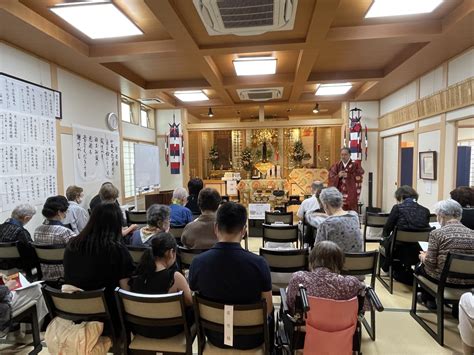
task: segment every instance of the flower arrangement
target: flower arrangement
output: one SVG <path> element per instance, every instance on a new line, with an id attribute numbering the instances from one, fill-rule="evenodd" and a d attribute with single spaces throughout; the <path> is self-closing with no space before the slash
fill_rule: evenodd
<path id="1" fill-rule="evenodd" d="M 214 146 L 212 146 L 209 151 L 208 159 L 210 160 L 213 166 L 218 162 L 219 158 L 219 154 L 216 147 Z"/>
<path id="2" fill-rule="evenodd" d="M 311 156 L 309 153 L 305 152 L 303 144 L 301 140 L 299 140 L 294 143 L 293 147 L 290 152 L 290 159 L 295 162 L 297 166 L 301 165 L 302 160 L 307 160 L 311 158 Z"/>
<path id="3" fill-rule="evenodd" d="M 241 155 L 241 162 L 242 166 L 245 171 L 251 171 L 252 167 L 252 161 L 253 157 L 251 149 L 247 147 L 246 147 L 242 150 Z"/>

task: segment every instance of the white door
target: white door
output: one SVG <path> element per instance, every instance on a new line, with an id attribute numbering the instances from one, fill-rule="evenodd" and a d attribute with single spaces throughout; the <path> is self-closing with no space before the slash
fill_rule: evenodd
<path id="1" fill-rule="evenodd" d="M 382 169 L 383 180 L 382 207 L 384 212 L 389 212 L 395 203 L 394 193 L 398 187 L 399 144 L 399 136 L 392 136 L 383 139 L 383 171 Z"/>

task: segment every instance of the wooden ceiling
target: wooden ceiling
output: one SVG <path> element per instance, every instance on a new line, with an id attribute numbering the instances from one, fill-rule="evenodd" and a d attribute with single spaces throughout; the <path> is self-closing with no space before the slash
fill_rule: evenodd
<path id="1" fill-rule="evenodd" d="M 474 0 L 446 0 L 432 14 L 378 19 L 364 19 L 372 0 L 299 0 L 294 28 L 290 31 L 278 31 L 256 36 L 209 36 L 190 0 L 114 0 L 115 4 L 143 30 L 144 35 L 109 40 L 91 40 L 49 11 L 50 7 L 65 0 L 0 0 L 0 40 L 40 56 L 132 98 L 157 97 L 166 102 L 156 108 L 186 107 L 195 118 L 206 120 L 208 107 L 212 107 L 215 113 L 214 120 L 236 118 L 245 120 L 258 118 L 260 104 L 240 100 L 235 89 L 243 88 L 284 87 L 282 99 L 264 103 L 265 117 L 288 119 L 340 116 L 341 102 L 351 100 L 378 100 L 451 57 L 474 44 Z M 232 64 L 233 59 L 239 56 L 271 54 L 277 58 L 277 70 L 276 75 L 237 77 Z M 354 86 L 345 96 L 315 97 L 314 92 L 318 84 L 329 82 L 351 82 Z M 209 101 L 194 103 L 182 103 L 174 97 L 173 91 L 187 89 L 203 89 L 209 97 Z M 317 100 L 324 111 L 316 115 L 311 112 Z"/>

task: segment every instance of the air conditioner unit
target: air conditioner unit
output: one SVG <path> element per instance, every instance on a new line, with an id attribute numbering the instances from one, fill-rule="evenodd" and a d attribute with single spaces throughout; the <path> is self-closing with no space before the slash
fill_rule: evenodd
<path id="1" fill-rule="evenodd" d="M 237 89 L 237 93 L 240 99 L 242 100 L 261 101 L 265 101 L 274 99 L 278 99 L 282 98 L 283 91 L 283 87 L 277 87 L 273 88 L 267 88 L 245 89 Z"/>
<path id="2" fill-rule="evenodd" d="M 257 35 L 273 31 L 293 30 L 298 0 L 192 0 L 202 21 L 209 35 L 225 35 L 232 34 L 242 36 Z"/>

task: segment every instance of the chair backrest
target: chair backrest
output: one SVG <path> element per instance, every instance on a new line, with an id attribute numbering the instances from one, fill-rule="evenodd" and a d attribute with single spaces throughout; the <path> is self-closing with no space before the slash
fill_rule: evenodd
<path id="1" fill-rule="evenodd" d="M 20 259 L 20 255 L 17 246 L 17 242 L 3 242 L 1 243 L 0 244 L 0 260 L 4 260 L 8 259 L 9 260 L 13 260 Z"/>
<path id="2" fill-rule="evenodd" d="M 437 222 L 437 215 L 433 213 L 431 213 L 429 218 L 429 222 L 431 223 L 433 222 Z"/>
<path id="3" fill-rule="evenodd" d="M 176 241 L 180 243 L 182 234 L 184 230 L 185 226 L 186 225 L 183 225 L 179 226 L 171 226 L 169 232 L 175 237 Z"/>
<path id="4" fill-rule="evenodd" d="M 182 291 L 177 293 L 157 295 L 148 295 L 130 292 L 116 287 L 115 293 L 116 299 L 119 306 L 120 317 L 126 330 L 129 330 L 130 324 L 145 326 L 169 326 L 184 325 L 185 330 L 187 330 L 185 312 L 184 296 Z"/>
<path id="5" fill-rule="evenodd" d="M 282 212 L 267 212 L 266 210 L 265 215 L 265 224 L 271 224 L 277 222 L 281 222 L 283 223 L 292 225 L 293 223 L 293 213 L 289 212 L 288 213 Z"/>
<path id="6" fill-rule="evenodd" d="M 371 227 L 375 227 L 382 228 L 385 224 L 388 219 L 388 214 L 384 214 L 369 212 L 366 213 L 366 218 L 365 222 L 366 226 Z"/>
<path id="7" fill-rule="evenodd" d="M 378 251 L 368 251 L 370 252 L 350 253 L 345 253 L 345 260 L 342 272 L 340 273 L 347 275 L 359 276 L 364 275 L 371 275 L 371 287 L 374 288 L 375 284 L 375 278 L 378 256 Z"/>
<path id="8" fill-rule="evenodd" d="M 125 210 L 127 225 L 135 224 L 139 224 L 144 225 L 142 224 L 147 224 L 147 220 L 146 211 L 131 211 Z"/>
<path id="9" fill-rule="evenodd" d="M 60 290 L 54 289 L 46 285 L 43 289 L 43 295 L 50 313 L 51 317 L 57 316 L 74 321 L 101 319 L 110 319 L 110 315 L 105 298 L 104 288 L 98 290 L 73 293 L 62 293 Z"/>
<path id="10" fill-rule="evenodd" d="M 421 241 L 426 242 L 428 241 L 430 232 L 434 229 L 430 227 L 422 230 L 404 230 L 396 228 L 395 227 L 394 236 L 394 242 L 413 243 L 417 243 Z"/>
<path id="11" fill-rule="evenodd" d="M 264 300 L 255 304 L 243 305 L 233 305 L 233 335 L 243 335 L 260 334 L 264 336 L 266 353 L 268 353 L 269 345 L 269 336 L 267 318 L 266 304 Z M 196 321 L 198 329 L 200 348 L 204 347 L 203 340 L 205 339 L 204 330 L 210 330 L 224 334 L 224 310 L 225 304 L 210 301 L 202 297 L 195 293 L 193 296 L 193 306 L 195 311 Z"/>
<path id="12" fill-rule="evenodd" d="M 208 250 L 209 249 L 190 249 L 180 246 L 178 246 L 178 254 L 180 263 L 182 270 L 190 269 L 189 268 L 193 259 L 198 255 Z"/>
<path id="13" fill-rule="evenodd" d="M 265 243 L 265 241 L 278 242 L 282 243 L 285 242 L 298 242 L 298 225 L 280 226 L 275 226 L 263 224 L 263 239 Z"/>
<path id="14" fill-rule="evenodd" d="M 460 279 L 469 280 L 467 285 L 471 285 L 474 289 L 474 255 L 470 255 L 453 253 L 448 253 L 446 261 L 440 277 L 440 286 L 445 284 L 447 279 L 452 278 Z"/>
<path id="15" fill-rule="evenodd" d="M 43 264 L 62 265 L 63 263 L 65 249 L 65 245 L 56 245 L 52 244 L 52 245 L 39 244 L 33 243 L 33 246 L 37 255 L 39 262 Z"/>
<path id="16" fill-rule="evenodd" d="M 317 355 L 322 354 L 352 354 L 353 338 L 357 326 L 358 310 L 358 298 L 355 297 L 349 300 L 334 300 L 308 296 L 310 310 L 307 314 L 306 325 L 306 332 L 304 349 L 304 353 L 309 353 Z"/>
<path id="17" fill-rule="evenodd" d="M 131 246 L 127 245 L 127 248 L 132 258 L 133 262 L 138 264 L 140 262 L 141 258 L 145 251 L 149 249 L 149 247 L 141 247 Z"/>

